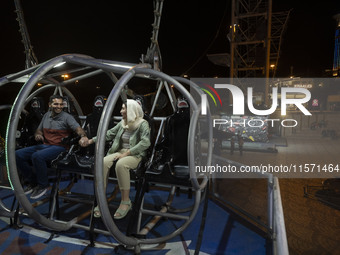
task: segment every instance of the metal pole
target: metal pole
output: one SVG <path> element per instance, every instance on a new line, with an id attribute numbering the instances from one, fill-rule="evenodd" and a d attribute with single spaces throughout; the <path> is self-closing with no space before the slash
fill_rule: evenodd
<path id="1" fill-rule="evenodd" d="M 232 12 L 231 19 L 231 45 L 230 62 L 230 79 L 231 85 L 233 82 L 235 61 L 235 29 L 236 29 L 234 25 L 236 20 L 235 17 L 235 1 L 237 0 L 232 0 L 232 7 L 231 14 Z"/>
<path id="2" fill-rule="evenodd" d="M 266 105 L 269 105 L 269 91 L 270 63 L 270 54 L 271 44 L 271 40 L 272 12 L 272 0 L 268 0 L 267 20 L 267 29 L 266 48 L 266 60 L 265 75 L 266 79 L 265 94 L 265 100 L 264 100 Z"/>
<path id="3" fill-rule="evenodd" d="M 273 225 L 274 209 L 273 211 L 274 203 L 273 205 L 274 198 L 273 194 L 274 182 L 273 177 L 272 175 L 268 177 L 268 199 L 267 203 L 268 217 L 268 226 L 271 231 L 273 230 Z"/>

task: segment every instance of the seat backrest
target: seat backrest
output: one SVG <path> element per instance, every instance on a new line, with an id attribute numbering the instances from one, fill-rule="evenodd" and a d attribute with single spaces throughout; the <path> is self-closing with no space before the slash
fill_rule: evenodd
<path id="1" fill-rule="evenodd" d="M 144 97 L 140 95 L 135 95 L 137 96 L 134 96 L 133 100 L 134 100 L 141 106 L 144 113 L 147 113 L 145 103 L 145 99 Z"/>
<path id="2" fill-rule="evenodd" d="M 81 124 L 81 122 L 78 114 L 74 105 L 74 102 L 67 96 L 63 96 L 63 110 L 68 113 L 72 115 L 79 124 Z"/>
<path id="3" fill-rule="evenodd" d="M 71 108 L 71 104 L 70 100 L 68 96 L 63 96 L 63 111 L 67 112 L 68 113 L 73 114 L 70 112 L 72 112 Z"/>
<path id="4" fill-rule="evenodd" d="M 87 114 L 86 120 L 85 127 L 87 134 L 88 137 L 91 138 L 97 135 L 98 127 L 101 116 L 104 106 L 106 102 L 106 97 L 102 96 L 103 95 L 98 95 L 94 100 L 92 114 L 91 112 L 88 116 Z"/>
<path id="5" fill-rule="evenodd" d="M 163 160 L 167 161 L 171 160 L 172 165 L 188 165 L 187 150 L 188 135 L 190 122 L 190 111 L 188 103 L 185 99 L 178 99 L 177 107 L 177 111 L 173 114 L 167 118 L 166 122 L 164 127 L 163 138 L 161 142 L 161 146 L 166 151 L 163 154 Z"/>
<path id="6" fill-rule="evenodd" d="M 145 99 L 144 97 L 140 95 L 136 95 L 134 98 L 135 101 L 140 104 L 144 113 L 144 117 L 143 118 L 148 121 L 150 129 L 150 138 L 151 144 L 154 144 L 156 138 L 155 135 L 155 124 L 153 118 L 151 117 L 146 109 L 146 104 Z"/>
<path id="7" fill-rule="evenodd" d="M 21 134 L 18 142 L 20 147 L 24 147 L 32 145 L 36 143 L 34 139 L 30 138 L 35 134 L 35 132 L 39 125 L 45 112 L 44 100 L 40 97 L 34 97 L 30 102 L 28 113 L 25 117 L 21 131 Z"/>
<path id="8" fill-rule="evenodd" d="M 45 112 L 44 100 L 40 97 L 35 97 L 31 100 L 29 113 L 26 118 L 26 122 L 28 130 L 30 133 L 34 134 L 34 133 L 39 125 Z"/>

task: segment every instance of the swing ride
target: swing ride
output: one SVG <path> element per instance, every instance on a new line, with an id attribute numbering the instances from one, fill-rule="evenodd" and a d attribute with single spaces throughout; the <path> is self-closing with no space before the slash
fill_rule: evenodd
<path id="1" fill-rule="evenodd" d="M 211 165 L 217 162 L 227 164 L 231 163 L 213 154 L 213 128 L 208 104 L 206 115 L 201 114 L 201 96 L 203 92 L 195 83 L 182 77 L 169 76 L 162 71 L 162 61 L 160 49 L 157 41 L 164 0 L 154 0 L 154 20 L 151 44 L 140 63 L 130 63 L 96 58 L 80 54 L 69 54 L 61 55 L 39 64 L 30 49 L 29 35 L 22 31 L 23 37 L 27 39 L 25 44 L 26 52 L 30 52 L 25 70 L 0 78 L 0 86 L 22 79 L 27 79 L 12 105 L 7 125 L 6 144 L 6 166 L 8 170 L 10 187 L 1 187 L 4 196 L 0 197 L 0 216 L 10 218 L 12 225 L 17 227 L 33 222 L 33 228 L 37 224 L 45 229 L 49 235 L 46 242 L 53 242 L 58 236 L 79 231 L 89 233 L 89 247 L 97 247 L 101 236 L 108 236 L 115 240 L 115 251 L 122 249 L 136 253 L 159 250 L 169 249 L 172 241 L 193 234 L 198 236 L 189 250 L 202 251 L 213 254 L 223 254 L 227 252 L 225 247 L 221 243 L 213 248 L 202 248 L 203 231 L 216 231 L 215 239 L 223 239 L 226 229 L 220 226 L 212 227 L 205 224 L 214 214 L 222 216 L 221 222 L 225 222 L 232 213 L 225 211 L 215 191 L 216 180 L 208 173 L 196 173 L 196 166 Z M 97 136 L 95 148 L 80 148 L 77 144 L 77 138 L 69 139 L 70 148 L 64 153 L 50 163 L 49 179 L 52 187 L 50 194 L 37 202 L 31 200 L 24 192 L 16 164 L 15 151 L 18 147 L 27 146 L 27 140 L 19 137 L 29 137 L 28 118 L 33 109 L 44 111 L 38 98 L 43 98 L 47 93 L 62 95 L 69 99 L 67 111 L 75 116 L 88 135 Z M 115 176 L 111 173 L 108 187 L 104 188 L 103 161 L 107 146 L 105 139 L 106 132 L 119 118 L 118 113 L 122 102 L 127 98 L 139 98 L 134 92 L 147 84 L 152 84 L 154 89 L 151 104 L 142 102 L 146 117 L 151 127 L 152 143 L 147 156 L 137 168 L 130 171 L 131 181 L 134 187 L 132 210 L 124 220 L 113 220 L 112 208 L 117 208 L 118 190 Z M 268 199 L 267 220 L 268 224 L 261 223 L 257 230 L 242 230 L 244 226 L 238 223 L 234 223 L 236 229 L 249 238 L 253 237 L 254 250 L 247 254 L 271 253 L 284 254 L 285 248 L 284 235 L 275 229 L 282 224 L 282 210 L 277 180 L 270 175 L 265 175 Z M 87 79 L 104 79 L 111 83 L 112 88 L 108 97 L 96 97 L 91 118 L 85 116 L 76 96 L 66 87 L 70 84 L 78 83 L 80 90 Z M 73 73 L 73 78 L 60 81 L 56 79 L 62 73 Z M 98 205 L 101 216 L 100 220 L 94 217 L 94 208 Z M 260 222 L 250 217 L 247 221 L 257 221 L 251 229 Z M 208 210 L 217 210 L 207 218 Z M 236 242 L 238 247 L 244 247 L 241 240 Z M 164 108 L 164 96 L 169 104 Z M 184 161 L 175 161 L 179 157 L 184 157 Z M 20 9 L 20 2 L 16 0 L 16 6 Z M 37 88 L 38 83 L 43 85 Z"/>

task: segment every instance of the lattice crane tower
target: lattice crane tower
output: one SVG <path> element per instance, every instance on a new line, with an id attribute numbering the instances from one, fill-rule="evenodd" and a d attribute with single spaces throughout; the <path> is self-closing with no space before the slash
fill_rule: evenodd
<path id="1" fill-rule="evenodd" d="M 337 25 L 335 33 L 335 45 L 334 52 L 333 69 L 333 76 L 339 76 L 340 74 L 340 13 L 334 16 L 337 22 Z"/>
<path id="2" fill-rule="evenodd" d="M 278 64 L 282 35 L 285 29 L 288 19 L 290 11 L 274 13 L 272 11 L 272 0 L 232 0 L 232 7 L 230 31 L 228 35 L 231 47 L 230 54 L 230 78 L 237 78 L 258 77 L 267 78 L 275 76 L 276 69 Z M 256 88 L 265 94 L 265 101 L 267 104 L 269 87 L 267 83 L 264 88 Z"/>

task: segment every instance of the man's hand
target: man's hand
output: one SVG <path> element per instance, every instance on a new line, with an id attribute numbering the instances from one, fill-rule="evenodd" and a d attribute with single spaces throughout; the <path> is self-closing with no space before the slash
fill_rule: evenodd
<path id="1" fill-rule="evenodd" d="M 89 139 L 85 136 L 83 137 L 79 140 L 79 145 L 82 147 L 87 147 L 89 144 Z"/>
<path id="2" fill-rule="evenodd" d="M 39 141 L 42 142 L 44 141 L 44 137 L 40 134 L 36 134 L 35 136 L 35 140 L 39 142 Z"/>

